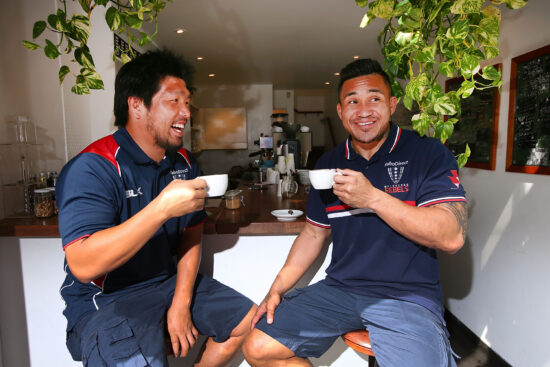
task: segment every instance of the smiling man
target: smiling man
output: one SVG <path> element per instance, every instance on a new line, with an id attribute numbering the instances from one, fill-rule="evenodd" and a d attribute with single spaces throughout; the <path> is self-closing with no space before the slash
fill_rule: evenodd
<path id="1" fill-rule="evenodd" d="M 377 361 L 381 367 L 455 366 L 443 318 L 443 304 L 436 250 L 454 253 L 461 248 L 465 240 L 467 215 L 465 193 L 458 180 L 456 159 L 437 139 L 418 136 L 415 132 L 402 129 L 390 121 L 398 100 L 392 95 L 388 77 L 376 60 L 365 59 L 348 64 L 340 73 L 338 113 L 349 136 L 347 140 L 322 156 L 317 163 L 316 169 L 337 168 L 340 174 L 334 177 L 335 184 L 328 190 L 311 189 L 308 199 L 306 225 L 295 241 L 285 263 L 253 318 L 254 329 L 246 339 L 243 348 L 247 360 L 253 366 L 312 366 L 307 357 L 320 357 L 341 334 L 358 329 L 368 329 Z M 326 278 L 310 286 L 290 291 L 318 257 L 330 235 L 333 242 L 331 262 L 326 271 Z"/>
<path id="2" fill-rule="evenodd" d="M 184 356 L 195 343 L 198 333 L 209 337 L 196 362 L 198 366 L 226 366 L 234 356 L 248 331 L 256 307 L 251 301 L 234 290 L 198 272 L 201 255 L 202 230 L 206 215 L 204 211 L 205 181 L 199 178 L 199 168 L 196 161 L 182 145 L 183 131 L 190 118 L 190 88 L 192 69 L 183 59 L 165 50 L 147 53 L 124 65 L 117 75 L 115 83 L 115 124 L 119 127 L 118 131 L 91 144 L 64 167 L 58 180 L 56 193 L 59 210 L 59 226 L 66 258 L 65 264 L 66 278 L 60 291 L 66 305 L 64 313 L 67 319 L 67 346 L 74 359 L 83 361 L 84 366 L 168 366 L 167 349 L 177 356 Z M 166 348 L 166 338 L 171 346 Z"/>

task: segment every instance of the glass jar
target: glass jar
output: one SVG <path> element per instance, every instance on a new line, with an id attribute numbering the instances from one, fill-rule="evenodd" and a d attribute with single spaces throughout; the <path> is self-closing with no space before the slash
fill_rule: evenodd
<path id="1" fill-rule="evenodd" d="M 47 189 L 35 189 L 34 192 L 34 212 L 36 217 L 40 218 L 44 218 L 53 216 L 55 212 L 55 206 L 54 197 L 52 191 Z"/>
<path id="2" fill-rule="evenodd" d="M 244 206 L 244 200 L 243 195 L 240 195 L 242 191 L 237 189 L 235 190 L 231 190 L 226 192 L 224 195 L 226 207 L 228 209 L 238 209 L 242 206 Z"/>

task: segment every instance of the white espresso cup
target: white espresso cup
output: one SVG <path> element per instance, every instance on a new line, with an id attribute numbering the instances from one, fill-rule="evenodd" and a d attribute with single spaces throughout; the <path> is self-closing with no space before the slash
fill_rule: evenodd
<path id="1" fill-rule="evenodd" d="M 334 184 L 334 175 L 338 174 L 336 169 L 318 169 L 314 170 L 309 170 L 309 178 L 313 187 L 318 190 L 330 189 Z"/>
<path id="2" fill-rule="evenodd" d="M 206 189 L 208 197 L 212 197 L 219 196 L 223 195 L 226 191 L 228 186 L 228 174 L 218 174 L 214 175 L 199 176 L 199 178 L 205 180 L 207 184 L 207 188 Z"/>

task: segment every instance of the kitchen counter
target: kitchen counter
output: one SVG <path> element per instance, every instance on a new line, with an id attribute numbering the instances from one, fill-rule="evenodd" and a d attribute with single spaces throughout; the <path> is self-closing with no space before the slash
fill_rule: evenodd
<path id="1" fill-rule="evenodd" d="M 271 214 L 271 210 L 282 209 L 289 209 L 305 211 L 307 196 L 301 185 L 297 194 L 290 198 L 276 197 L 276 185 L 265 185 L 263 190 L 256 189 L 251 190 L 245 185 L 241 185 L 245 206 L 238 209 L 226 209 L 224 200 L 216 207 L 206 207 L 209 217 L 205 223 L 204 234 L 271 235 L 278 235 L 299 234 L 305 223 L 305 214 L 290 222 L 280 222 Z M 57 217 L 44 218 L 26 217 L 10 218 L 0 219 L 0 237 L 60 237 L 57 221 Z"/>

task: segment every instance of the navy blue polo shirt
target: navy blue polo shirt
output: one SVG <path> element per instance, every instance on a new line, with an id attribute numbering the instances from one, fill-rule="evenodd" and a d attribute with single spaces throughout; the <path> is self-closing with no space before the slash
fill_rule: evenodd
<path id="1" fill-rule="evenodd" d="M 339 200 L 331 190 L 316 190 L 312 188 L 308 199 L 306 215 L 309 223 L 331 230 L 333 241 L 332 257 L 324 283 L 346 289 L 353 293 L 379 297 L 406 300 L 426 307 L 442 318 L 443 314 L 441 285 L 439 279 L 439 266 L 436 251 L 427 247 L 416 244 L 395 231 L 369 209 L 352 208 Z M 444 202 L 465 201 L 465 192 L 459 181 L 456 159 L 448 149 L 437 139 L 419 136 L 416 132 L 402 129 L 392 123 L 388 138 L 370 160 L 366 160 L 352 148 L 350 138 L 322 156 L 316 164 L 316 168 L 345 168 L 362 172 L 374 186 L 410 205 L 422 207 Z"/>
<path id="2" fill-rule="evenodd" d="M 176 152 L 168 153 L 159 164 L 148 157 L 135 142 L 125 128 L 122 129 L 93 143 L 66 164 L 61 172 L 56 185 L 56 198 L 59 211 L 59 228 L 62 239 L 63 248 L 94 233 L 123 223 L 146 206 L 174 179 L 192 179 L 199 176 L 199 168 L 195 159 L 183 148 Z M 125 264 L 92 282 L 85 284 L 78 281 L 72 274 L 65 260 L 66 277 L 60 292 L 66 304 L 64 314 L 68 320 L 67 331 L 85 314 L 93 311 L 132 290 L 150 283 L 164 280 L 176 273 L 176 249 L 184 229 L 202 223 L 206 218 L 206 213 L 202 210 L 183 216 L 168 220 L 136 254 Z"/>

